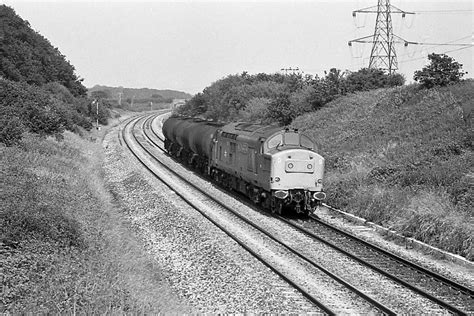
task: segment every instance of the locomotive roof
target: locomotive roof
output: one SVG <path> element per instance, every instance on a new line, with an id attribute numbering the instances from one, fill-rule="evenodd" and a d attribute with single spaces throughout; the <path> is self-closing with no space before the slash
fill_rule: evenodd
<path id="1" fill-rule="evenodd" d="M 278 126 L 272 125 L 265 125 L 249 123 L 231 123 L 222 127 L 221 130 L 226 133 L 245 136 L 260 138 L 267 138 L 276 132 L 282 130 L 282 128 Z"/>

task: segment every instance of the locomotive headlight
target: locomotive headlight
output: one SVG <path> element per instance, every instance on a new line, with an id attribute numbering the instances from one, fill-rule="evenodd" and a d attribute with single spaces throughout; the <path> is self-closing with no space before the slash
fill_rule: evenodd
<path id="1" fill-rule="evenodd" d="M 288 197 L 288 191 L 279 190 L 274 193 L 274 196 L 280 199 L 286 199 L 284 198 Z"/>
<path id="2" fill-rule="evenodd" d="M 326 194 L 323 192 L 315 192 L 313 195 L 313 197 L 317 200 L 324 200 L 326 198 Z"/>
<path id="3" fill-rule="evenodd" d="M 279 182 L 280 180 L 280 178 L 279 177 L 275 177 L 275 182 Z"/>
<path id="4" fill-rule="evenodd" d="M 289 169 L 292 169 L 294 167 L 293 163 L 289 163 L 288 166 Z"/>
<path id="5" fill-rule="evenodd" d="M 318 184 L 321 185 L 322 185 L 323 181 L 322 179 L 319 179 L 316 181 L 315 182 L 316 187 Z"/>
<path id="6" fill-rule="evenodd" d="M 308 164 L 307 167 L 308 169 L 312 169 L 313 167 L 313 165 L 312 164 Z"/>

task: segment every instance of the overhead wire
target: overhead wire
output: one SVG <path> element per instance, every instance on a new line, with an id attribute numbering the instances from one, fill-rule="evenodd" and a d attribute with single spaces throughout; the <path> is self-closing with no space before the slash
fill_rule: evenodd
<path id="1" fill-rule="evenodd" d="M 468 9 L 464 10 L 425 10 L 413 11 L 414 13 L 423 14 L 429 13 L 438 14 L 442 13 L 445 14 L 462 14 L 473 13 L 474 11 L 474 10 L 471 10 Z"/>
<path id="2" fill-rule="evenodd" d="M 456 49 L 445 51 L 438 54 L 444 54 L 453 52 L 462 50 L 467 49 L 474 47 L 474 44 L 470 45 L 472 46 L 465 47 L 461 47 Z M 401 63 L 405 63 L 422 59 L 424 59 L 427 57 L 420 57 L 418 58 L 411 59 L 399 61 L 397 62 Z"/>
<path id="3" fill-rule="evenodd" d="M 458 41 L 463 40 L 469 38 L 471 38 L 471 35 L 469 35 L 444 43 L 423 43 L 419 43 L 419 45 L 424 45 L 428 46 L 423 48 L 424 50 L 441 46 L 452 46 L 461 45 L 464 47 L 470 47 L 474 44 L 452 44 Z M 413 57 L 408 55 L 414 55 L 412 54 L 405 54 L 403 55 L 398 55 L 398 57 L 405 56 Z"/>

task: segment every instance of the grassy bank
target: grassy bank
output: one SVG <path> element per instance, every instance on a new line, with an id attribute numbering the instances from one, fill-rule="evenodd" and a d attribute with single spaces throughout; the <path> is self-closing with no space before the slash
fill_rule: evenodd
<path id="1" fill-rule="evenodd" d="M 160 276 L 140 246 L 122 221 L 119 205 L 115 204 L 104 184 L 102 170 L 102 148 L 100 144 L 81 139 L 78 135 L 66 132 L 64 141 L 59 142 L 52 138 L 43 139 L 28 134 L 17 147 L 0 147 L 1 224 L 0 259 L 3 271 L 2 279 L 3 291 L 0 312 L 19 313 L 29 312 L 40 313 L 129 313 L 160 312 L 160 302 L 155 300 L 149 292 L 160 289 Z"/>
<path id="2" fill-rule="evenodd" d="M 473 185 L 474 179 L 473 130 L 467 118 L 473 106 L 474 92 L 474 82 L 470 82 L 435 90 L 419 90 L 412 85 L 387 90 L 383 89 L 351 95 L 335 100 L 327 107 L 313 113 L 299 117 L 292 125 L 307 131 L 320 143 L 320 150 L 327 160 L 326 187 L 329 204 L 388 227 L 427 243 L 474 260 L 474 242 Z"/>

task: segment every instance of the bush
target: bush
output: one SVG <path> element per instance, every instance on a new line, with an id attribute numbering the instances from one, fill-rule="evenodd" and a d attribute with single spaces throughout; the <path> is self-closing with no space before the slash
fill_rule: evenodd
<path id="1" fill-rule="evenodd" d="M 367 68 L 363 68 L 358 71 L 350 73 L 346 79 L 346 88 L 348 92 L 362 91 L 366 91 L 381 88 L 387 88 L 404 85 L 405 79 L 402 74 L 386 74 L 383 70 L 379 69 Z"/>
<path id="2" fill-rule="evenodd" d="M 21 121 L 18 117 L 14 116 L 0 115 L 0 142 L 7 146 L 11 146 L 15 145 L 19 143 L 22 137 L 22 133 L 24 132 L 24 127 Z"/>
<path id="3" fill-rule="evenodd" d="M 6 122 L 2 126 L 0 142 L 9 145 L 16 143 L 21 137 L 21 132 L 30 132 L 42 135 L 59 135 L 65 130 L 77 130 L 76 126 L 80 126 L 86 129 L 90 129 L 92 125 L 90 121 L 86 116 L 89 111 L 88 106 L 89 102 L 85 99 L 81 98 L 76 98 L 64 87 L 57 83 L 46 84 L 43 89 L 23 83 L 17 83 L 10 81 L 0 79 L 0 115 L 2 122 Z M 99 116 L 99 121 L 103 124 L 107 124 L 108 111 L 105 109 L 100 109 Z"/>

